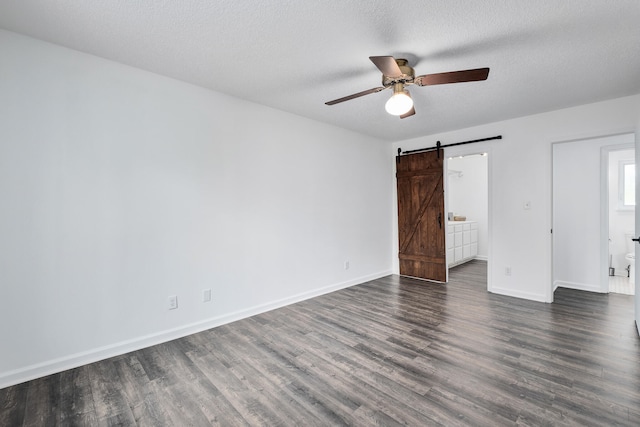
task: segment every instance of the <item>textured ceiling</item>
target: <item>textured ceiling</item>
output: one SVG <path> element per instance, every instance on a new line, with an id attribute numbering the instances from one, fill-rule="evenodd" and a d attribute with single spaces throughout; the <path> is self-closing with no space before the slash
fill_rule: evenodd
<path id="1" fill-rule="evenodd" d="M 228 0 L 147 0 L 125 1 L 103 0 L 3 0 L 0 4 L 0 28 L 20 33 L 303 116 L 388 140 L 398 140 L 623 96 L 640 93 L 640 0 L 493 0 L 473 1 L 437 0 L 406 0 L 399 2 L 333 0 L 329 1 L 277 0 L 248 1 Z M 424 74 L 490 66 L 488 81 L 410 88 L 418 114 L 402 120 L 387 114 L 383 107 L 391 92 L 385 91 L 327 107 L 324 102 L 380 85 L 381 75 L 367 57 L 374 55 L 390 55 L 407 58 L 418 74 Z"/>

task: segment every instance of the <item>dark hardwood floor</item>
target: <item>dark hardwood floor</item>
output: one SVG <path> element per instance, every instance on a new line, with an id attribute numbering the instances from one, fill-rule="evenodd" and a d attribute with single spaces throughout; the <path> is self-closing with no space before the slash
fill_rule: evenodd
<path id="1" fill-rule="evenodd" d="M 234 425 L 299 426 L 325 425 L 500 426 L 517 425 L 640 426 L 640 343 L 633 320 L 633 296 L 613 294 L 605 295 L 558 288 L 553 305 L 489 294 L 486 290 L 486 263 L 476 261 L 451 269 L 451 280 L 447 286 L 389 276 L 184 338 L 0 390 L 0 426 L 97 425 L 183 426 Z"/>

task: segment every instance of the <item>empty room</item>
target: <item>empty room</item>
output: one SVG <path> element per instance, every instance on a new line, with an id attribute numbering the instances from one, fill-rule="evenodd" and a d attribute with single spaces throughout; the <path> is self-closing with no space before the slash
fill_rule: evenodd
<path id="1" fill-rule="evenodd" d="M 640 7 L 638 0 L 488 1 L 325 2 L 198 0 L 159 2 L 4 0 L 0 10 L 0 426 L 236 426 L 422 425 L 427 426 L 637 426 L 640 419 L 640 299 L 636 294 L 635 249 L 639 240 L 635 166 L 640 138 Z"/>

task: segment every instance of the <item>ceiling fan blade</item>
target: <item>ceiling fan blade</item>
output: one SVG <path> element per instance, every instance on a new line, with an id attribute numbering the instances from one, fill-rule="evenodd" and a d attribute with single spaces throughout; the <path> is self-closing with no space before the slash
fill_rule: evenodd
<path id="1" fill-rule="evenodd" d="M 393 56 L 371 56 L 369 58 L 383 74 L 383 75 L 391 77 L 398 77 L 403 74 L 395 60 Z"/>
<path id="2" fill-rule="evenodd" d="M 486 80 L 489 73 L 489 68 L 481 68 L 477 69 L 474 69 L 450 72 L 422 75 L 415 78 L 414 83 L 420 86 L 444 84 L 465 82 Z"/>
<path id="3" fill-rule="evenodd" d="M 341 98 L 326 102 L 325 104 L 328 105 L 332 105 L 336 104 L 356 98 L 366 95 L 379 92 L 387 88 L 383 87 L 378 87 L 371 89 L 367 90 L 354 94 L 346 96 Z"/>
<path id="4" fill-rule="evenodd" d="M 413 108 L 412 106 L 411 110 L 406 113 L 399 116 L 401 120 L 402 119 L 409 117 L 416 114 L 414 106 Z"/>

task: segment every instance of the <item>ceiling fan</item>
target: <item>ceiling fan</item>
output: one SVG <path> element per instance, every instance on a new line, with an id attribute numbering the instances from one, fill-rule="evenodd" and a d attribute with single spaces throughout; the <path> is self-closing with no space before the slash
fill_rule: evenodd
<path id="1" fill-rule="evenodd" d="M 402 119 L 414 115 L 415 111 L 411 97 L 408 91 L 405 87 L 411 85 L 425 86 L 443 84 L 486 80 L 489 73 L 489 68 L 482 68 L 415 76 L 414 69 L 409 66 L 407 59 L 397 59 L 392 56 L 373 56 L 368 57 L 382 73 L 382 86 L 360 92 L 327 102 L 326 105 L 333 105 L 369 94 L 376 93 L 392 87 L 394 93 L 385 105 L 386 111 L 390 114 L 398 116 Z"/>

